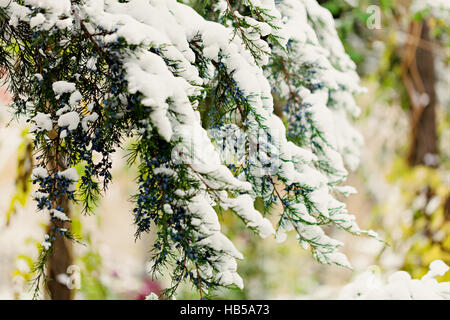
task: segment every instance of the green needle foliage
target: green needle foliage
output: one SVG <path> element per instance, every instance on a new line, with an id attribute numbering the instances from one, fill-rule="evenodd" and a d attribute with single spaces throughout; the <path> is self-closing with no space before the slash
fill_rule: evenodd
<path id="1" fill-rule="evenodd" d="M 346 54 L 338 37 L 330 13 L 312 0 L 174 1 L 63 0 L 59 1 L 0 0 L 0 66 L 14 100 L 12 106 L 17 116 L 25 117 L 31 124 L 36 165 L 31 177 L 38 190 L 34 195 L 38 209 L 49 214 L 53 226 L 42 245 L 41 254 L 36 266 L 36 288 L 45 277 L 45 264 L 56 237 L 74 238 L 70 231 L 60 225 L 70 221 L 61 204 L 64 199 L 80 203 L 88 214 L 111 181 L 112 154 L 130 137 L 135 141 L 129 153 L 128 164 L 138 164 L 138 193 L 133 197 L 136 237 L 155 228 L 158 237 L 153 245 L 153 273 L 171 272 L 173 282 L 164 292 L 165 299 L 172 297 L 182 281 L 190 281 L 203 299 L 217 286 L 243 288 L 243 281 L 237 272 L 237 260 L 244 257 L 222 231 L 217 212 L 237 214 L 246 226 L 262 237 L 274 235 L 282 242 L 288 231 L 294 230 L 301 245 L 309 248 L 320 263 L 350 266 L 345 256 L 337 251 L 342 244 L 323 233 L 322 226 L 331 225 L 354 234 L 377 234 L 360 230 L 343 203 L 334 198 L 337 193 L 350 194 L 354 188 L 339 185 L 346 179 L 345 163 L 351 169 L 357 166 L 361 139 L 347 119 L 359 112 L 352 95 L 361 92 L 354 64 Z M 265 204 L 263 212 L 254 209 L 255 200 Z M 74 166 L 85 168 L 80 177 Z"/>

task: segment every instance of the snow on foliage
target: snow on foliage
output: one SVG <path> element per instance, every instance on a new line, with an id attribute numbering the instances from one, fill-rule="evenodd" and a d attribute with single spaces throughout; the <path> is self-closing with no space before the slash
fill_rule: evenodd
<path id="1" fill-rule="evenodd" d="M 376 299 L 391 300 L 450 300 L 450 282 L 438 282 L 435 277 L 444 275 L 450 268 L 441 260 L 434 260 L 429 267 L 429 272 L 420 279 L 412 279 L 409 273 L 402 271 L 395 272 L 385 280 L 376 269 L 369 270 L 356 277 L 354 281 L 348 284 L 341 290 L 339 299 L 351 299 L 372 300 Z"/>
<path id="2" fill-rule="evenodd" d="M 134 217 L 137 228 L 136 236 L 149 230 L 152 222 L 157 226 L 157 239 L 154 244 L 153 272 L 173 266 L 172 286 L 164 293 L 170 298 L 183 279 L 189 278 L 202 294 L 217 285 L 243 287 L 243 281 L 237 272 L 237 260 L 244 257 L 222 232 L 217 213 L 222 210 L 234 211 L 247 226 L 264 238 L 275 234 L 281 242 L 289 231 L 294 230 L 302 246 L 311 248 L 313 255 L 319 262 L 350 267 L 346 257 L 337 251 L 342 244 L 326 235 L 321 226 L 332 225 L 357 235 L 366 234 L 376 238 L 376 233 L 361 230 L 342 202 L 335 198 L 336 193 L 349 194 L 355 190 L 339 185 L 346 180 L 347 168 L 354 169 L 358 164 L 361 137 L 350 124 L 350 119 L 360 113 L 352 95 L 362 92 L 354 64 L 346 54 L 336 32 L 331 14 L 313 0 L 246 0 L 236 6 L 227 0 L 210 1 L 198 12 L 194 10 L 196 1 L 184 1 L 192 6 L 173 0 L 8 1 L 0 1 L 1 18 L 6 27 L 0 32 L 2 39 L 11 37 L 34 61 L 26 64 L 21 56 L 9 56 L 20 61 L 19 68 L 9 70 L 10 87 L 15 97 L 13 106 L 19 114 L 30 118 L 35 125 L 35 145 L 41 152 L 37 164 L 48 169 L 48 176 L 36 171 L 34 182 L 39 185 L 38 208 L 50 210 L 56 218 L 65 220 L 61 207 L 54 207 L 62 195 L 81 200 L 87 212 L 91 210 L 96 199 L 111 179 L 111 153 L 122 144 L 124 137 L 133 137 L 135 142 L 130 151 L 129 163 L 139 163 L 139 190 L 135 197 Z M 266 216 L 280 203 L 282 209 L 274 227 Z M 47 163 L 56 154 L 65 166 L 51 169 Z M 74 186 L 78 178 L 74 165 L 85 167 L 77 191 Z M 48 241 L 58 236 L 71 236 L 56 227 Z M 258 198 L 264 202 L 264 213 L 256 210 L 254 204 Z M 102 155 L 100 163 L 93 162 L 93 151 Z M 274 114 L 274 106 L 282 109 L 281 113 Z"/>

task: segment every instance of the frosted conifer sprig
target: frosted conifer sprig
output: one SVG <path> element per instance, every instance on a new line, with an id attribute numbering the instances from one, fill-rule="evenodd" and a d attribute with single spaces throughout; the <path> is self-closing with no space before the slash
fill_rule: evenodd
<path id="1" fill-rule="evenodd" d="M 359 137 L 349 125 L 346 114 L 357 114 L 352 94 L 358 92 L 357 76 L 344 52 L 331 50 L 326 44 L 339 41 L 328 16 L 314 1 L 288 0 L 209 1 L 205 7 L 194 1 L 189 2 L 199 13 L 189 6 L 174 0 L 102 0 L 20 1 L 0 0 L 0 61 L 8 73 L 8 84 L 14 96 L 13 107 L 17 115 L 24 116 L 31 122 L 38 165 L 32 176 L 39 189 L 34 195 L 38 209 L 48 213 L 55 227 L 43 243 L 38 266 L 37 286 L 45 273 L 45 261 L 55 237 L 72 237 L 66 227 L 70 219 L 59 204 L 62 198 L 80 203 L 86 212 L 92 211 L 98 198 L 111 180 L 111 156 L 127 137 L 135 140 L 127 161 L 138 166 L 138 186 L 133 213 L 137 236 L 156 226 L 157 239 L 153 245 L 152 271 L 156 275 L 168 268 L 172 275 L 172 284 L 164 293 L 168 297 L 174 295 L 181 282 L 189 279 L 202 297 L 218 286 L 244 286 L 237 270 L 237 261 L 244 257 L 222 232 L 217 211 L 228 210 L 238 215 L 245 225 L 263 238 L 274 234 L 282 241 L 286 232 L 294 229 L 302 246 L 309 246 L 318 262 L 350 266 L 345 256 L 336 251 L 343 244 L 326 236 L 321 226 L 331 224 L 355 234 L 363 234 L 343 204 L 333 197 L 333 193 L 350 189 L 338 186 L 346 177 L 345 160 L 350 167 L 354 167 Z M 284 103 L 286 125 L 274 112 L 274 97 Z M 272 215 L 277 228 L 265 217 L 281 202 L 282 212 Z M 263 214 L 256 210 L 253 203 L 261 198 L 265 205 Z"/>

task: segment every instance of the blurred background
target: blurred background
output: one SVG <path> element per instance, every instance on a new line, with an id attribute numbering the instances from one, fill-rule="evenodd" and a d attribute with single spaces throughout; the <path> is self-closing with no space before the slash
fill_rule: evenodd
<path id="1" fill-rule="evenodd" d="M 224 290 L 213 293 L 218 299 L 335 299 L 341 288 L 359 273 L 374 265 L 384 274 L 403 269 L 417 279 L 425 274 L 431 261 L 440 259 L 450 265 L 450 41 L 449 37 L 450 15 L 446 1 L 344 0 L 319 1 L 331 11 L 336 20 L 337 29 L 348 53 L 357 65 L 363 86 L 368 92 L 357 97 L 362 113 L 355 123 L 365 140 L 360 167 L 349 176 L 348 183 L 360 191 L 346 200 L 350 212 L 355 214 L 361 229 L 375 229 L 389 246 L 372 239 L 353 236 L 334 230 L 328 230 L 331 235 L 345 243 L 344 250 L 353 266 L 353 271 L 334 266 L 320 265 L 301 247 L 292 235 L 282 245 L 271 239 L 261 239 L 246 230 L 234 215 L 223 215 L 223 233 L 230 237 L 246 258 L 237 267 L 245 283 L 244 290 Z M 113 181 L 93 216 L 82 216 L 80 208 L 73 207 L 73 232 L 81 236 L 84 243 L 74 245 L 75 267 L 71 275 L 77 288 L 76 299 L 143 299 L 151 292 L 157 292 L 169 282 L 168 278 L 152 279 L 147 273 L 153 234 L 135 240 L 130 196 L 137 190 L 133 180 L 137 169 L 128 167 L 124 158 L 126 151 L 118 151 L 114 156 Z M 31 139 L 27 134 L 28 123 L 13 119 L 8 107 L 8 93 L 2 90 L 0 97 L 0 299 L 30 299 L 29 283 L 32 265 L 38 254 L 38 246 L 45 234 L 46 218 L 37 214 L 30 194 L 34 191 L 29 179 L 33 164 Z M 179 289 L 178 299 L 194 299 L 199 297 L 192 287 Z M 450 272 L 446 273 L 439 281 L 450 281 Z"/>

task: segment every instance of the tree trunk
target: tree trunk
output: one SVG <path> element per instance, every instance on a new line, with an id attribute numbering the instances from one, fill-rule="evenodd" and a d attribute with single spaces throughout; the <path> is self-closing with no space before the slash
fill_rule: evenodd
<path id="1" fill-rule="evenodd" d="M 411 139 L 408 157 L 408 162 L 411 167 L 422 165 L 435 168 L 439 166 L 438 149 L 438 142 L 436 118 L 437 96 L 436 97 L 435 85 L 437 81 L 436 76 L 434 60 L 434 45 L 430 37 L 428 23 L 424 21 L 420 23 L 415 22 L 411 23 L 408 35 L 409 39 L 408 43 L 405 47 L 405 51 L 402 57 L 403 63 L 403 69 L 402 79 L 408 94 L 411 106 Z M 420 213 L 425 219 L 425 224 L 421 225 L 414 223 L 413 228 L 428 239 L 430 246 L 439 245 L 441 252 L 440 257 L 447 263 L 444 252 L 448 251 L 444 240 L 435 240 L 436 233 L 432 227 L 433 221 L 433 216 L 427 213 L 424 205 Z M 436 190 L 433 190 L 430 185 L 425 184 L 415 195 L 424 192 L 427 205 L 436 194 Z M 450 195 L 447 195 L 446 199 L 441 199 L 444 203 L 444 220 L 439 228 L 442 232 L 442 228 L 450 216 Z M 414 250 L 409 250 L 414 254 L 411 256 L 422 261 Z M 423 263 L 421 267 L 426 267 Z"/>
<path id="2" fill-rule="evenodd" d="M 52 250 L 47 262 L 47 275 L 48 279 L 47 283 L 49 299 L 56 300 L 69 300 L 73 298 L 73 291 L 66 284 L 58 282 L 57 277 L 60 274 L 66 274 L 68 267 L 73 264 L 73 252 L 72 241 L 60 235 L 53 241 Z M 58 205 L 62 207 L 66 215 L 70 218 L 69 201 L 65 195 L 59 202 Z M 65 228 L 70 231 L 70 223 L 58 221 L 55 225 L 60 228 Z M 47 234 L 49 230 L 54 225 L 50 223 L 47 228 Z"/>
<path id="3" fill-rule="evenodd" d="M 54 300 L 71 300 L 73 297 L 73 290 L 68 287 L 69 283 L 62 283 L 58 281 L 58 275 L 62 274 L 66 275 L 68 267 L 73 264 L 73 246 L 72 241 L 61 235 L 57 235 L 52 244 L 52 250 L 46 264 L 47 270 L 47 296 L 46 298 Z M 48 165 L 48 172 L 57 172 L 65 170 L 67 167 L 64 162 L 64 160 L 57 154 L 57 147 L 50 158 L 51 160 Z M 70 208 L 69 201 L 66 195 L 62 196 L 53 204 L 54 208 L 60 206 L 69 219 L 70 217 Z M 64 222 L 57 219 L 54 223 L 50 222 L 47 227 L 47 233 L 49 234 L 52 227 L 64 228 L 70 231 L 71 229 L 71 222 Z M 51 139 L 59 139 L 59 137 L 56 133 L 56 130 L 52 130 L 48 134 Z"/>
<path id="4" fill-rule="evenodd" d="M 411 143 L 408 157 L 408 161 L 411 166 L 422 165 L 433 167 L 437 167 L 438 142 L 436 128 L 436 107 L 437 101 L 435 89 L 436 78 L 434 61 L 433 48 L 429 33 L 429 28 L 427 22 L 423 21 L 422 23 L 413 23 L 410 32 L 412 42 L 416 39 L 411 50 L 414 50 L 413 58 L 404 77 L 404 81 L 408 91 L 412 109 L 411 116 Z"/>

